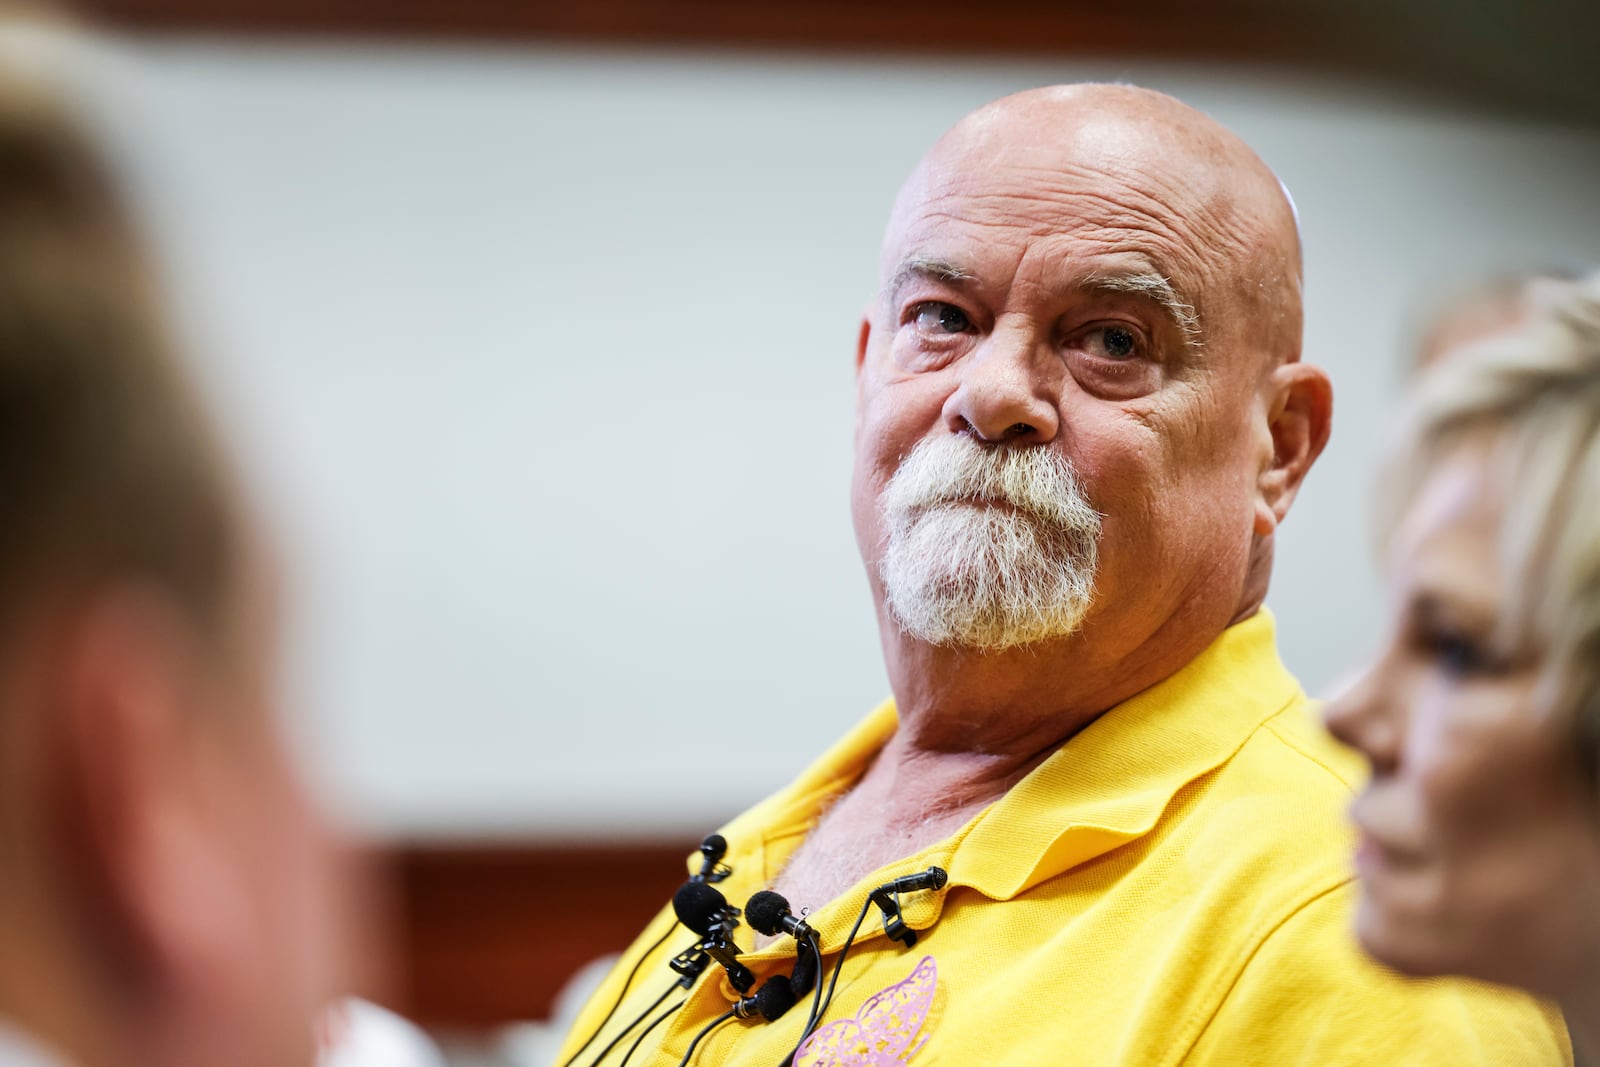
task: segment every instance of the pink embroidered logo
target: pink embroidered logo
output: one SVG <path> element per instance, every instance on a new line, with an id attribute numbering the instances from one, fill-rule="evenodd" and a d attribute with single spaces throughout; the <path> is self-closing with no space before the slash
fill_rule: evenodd
<path id="1" fill-rule="evenodd" d="M 866 1001 L 853 1019 L 840 1020 L 819 1029 L 804 1043 L 794 1061 L 794 1067 L 890 1067 L 908 1062 L 927 1040 L 927 1035 L 919 1035 L 933 1002 L 937 979 L 937 967 L 932 955 L 923 958 L 907 978 L 879 992 Z"/>

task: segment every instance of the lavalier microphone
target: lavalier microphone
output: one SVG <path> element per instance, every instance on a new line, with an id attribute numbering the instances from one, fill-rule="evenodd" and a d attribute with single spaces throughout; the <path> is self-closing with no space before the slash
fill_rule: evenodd
<path id="1" fill-rule="evenodd" d="M 753 995 L 745 997 L 735 1004 L 734 1011 L 737 1017 L 743 1019 L 758 1016 L 768 1022 L 776 1021 L 794 1006 L 797 998 L 789 976 L 773 975 Z"/>
<path id="2" fill-rule="evenodd" d="M 720 834 L 714 833 L 703 839 L 699 850 L 703 858 L 700 871 L 691 878 L 696 881 L 714 884 L 723 881 L 732 873 L 731 868 L 721 862 L 726 854 L 728 846 L 725 838 Z"/>
<path id="3" fill-rule="evenodd" d="M 745 919 L 753 929 L 766 936 L 776 936 L 781 933 L 786 933 L 801 941 L 813 933 L 812 929 L 801 919 L 793 915 L 789 901 L 781 895 L 771 890 L 762 890 L 753 895 L 748 902 L 744 911 Z"/>

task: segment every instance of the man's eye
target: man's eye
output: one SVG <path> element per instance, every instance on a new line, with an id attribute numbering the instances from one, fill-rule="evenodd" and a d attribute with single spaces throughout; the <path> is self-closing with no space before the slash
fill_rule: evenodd
<path id="1" fill-rule="evenodd" d="M 912 321 L 919 331 L 932 334 L 956 334 L 966 332 L 971 328 L 971 322 L 965 313 L 953 305 L 941 302 L 929 302 L 918 305 L 914 310 Z"/>
<path id="2" fill-rule="evenodd" d="M 1104 326 L 1092 330 L 1084 335 L 1083 348 L 1092 355 L 1114 361 L 1125 361 L 1138 354 L 1139 344 L 1138 336 L 1130 329 L 1118 326 Z"/>

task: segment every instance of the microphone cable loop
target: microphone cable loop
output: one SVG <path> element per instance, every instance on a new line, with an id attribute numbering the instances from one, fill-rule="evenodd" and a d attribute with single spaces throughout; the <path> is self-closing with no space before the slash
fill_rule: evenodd
<path id="1" fill-rule="evenodd" d="M 799 1048 L 814 1030 L 822 1016 L 823 1006 L 823 985 L 821 977 L 822 956 L 819 940 L 815 932 L 808 932 L 805 945 L 811 953 L 818 973 L 813 981 L 811 1009 L 799 1041 L 783 1062 L 786 1067 L 793 1059 Z"/>

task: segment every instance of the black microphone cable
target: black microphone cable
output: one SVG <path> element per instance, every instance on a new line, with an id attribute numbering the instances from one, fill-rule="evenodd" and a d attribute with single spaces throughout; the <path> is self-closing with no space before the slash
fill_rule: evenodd
<path id="1" fill-rule="evenodd" d="M 621 1005 L 632 983 L 646 960 L 652 956 L 670 937 L 677 926 L 669 925 L 667 931 L 639 956 L 624 982 L 615 1000 L 604 1017 L 580 1047 L 560 1067 L 571 1067 L 604 1029 Z"/>
<path id="2" fill-rule="evenodd" d="M 874 902 L 869 895 L 851 929 L 833 969 L 826 996 L 819 1000 L 822 984 L 819 973 L 814 996 L 812 1013 L 798 1041 L 781 1063 L 779 1067 L 789 1067 L 800 1049 L 809 1038 L 831 1005 L 836 985 L 846 958 L 862 925 Z M 817 956 L 819 969 L 821 965 L 820 950 Z M 817 940 L 813 934 L 812 942 Z"/>
<path id="3" fill-rule="evenodd" d="M 590 1062 L 589 1067 L 597 1067 L 635 1027 L 653 1012 L 681 985 L 675 981 L 653 1002 L 608 1043 L 595 1059 Z M 665 1013 L 662 1017 L 683 1006 L 681 1001 Z"/>
<path id="4" fill-rule="evenodd" d="M 780 975 L 769 979 L 754 996 L 743 997 L 728 1013 L 737 1018 L 749 1018 L 758 1016 L 768 1022 L 773 1022 L 788 1012 L 794 1001 L 794 995 L 790 992 L 789 979 Z M 625 1067 L 642 1044 L 649 1032 L 677 1011 L 682 1009 L 690 997 L 686 995 L 683 999 L 655 1017 L 638 1035 L 618 1066 Z M 664 996 L 646 1009 L 645 1015 L 663 1001 Z"/>
<path id="5" fill-rule="evenodd" d="M 620 1063 L 618 1067 L 626 1067 L 628 1062 L 641 1045 L 649 1033 L 658 1025 L 683 1007 L 684 1002 L 688 999 L 687 995 L 684 999 L 661 1013 L 646 1026 L 639 1034 Z"/>
<path id="6" fill-rule="evenodd" d="M 768 936 L 787 934 L 797 941 L 796 961 L 790 976 L 791 987 L 796 994 L 804 996 L 807 991 L 812 993 L 812 1006 L 802 1034 L 809 1033 L 820 1014 L 822 993 L 820 944 L 814 930 L 802 919 L 794 915 L 786 898 L 771 890 L 764 890 L 752 895 L 745 909 L 745 917 L 755 931 Z"/>
<path id="7" fill-rule="evenodd" d="M 804 1042 L 815 1028 L 821 1017 L 822 1010 L 822 984 L 820 971 L 822 958 L 819 940 L 815 932 L 808 932 L 805 944 L 811 953 L 818 975 L 813 979 L 812 1006 L 800 1039 L 800 1043 Z M 785 1066 L 791 1062 L 796 1052 L 791 1052 L 784 1062 Z M 799 1047 L 797 1042 L 796 1051 Z"/>
<path id="8" fill-rule="evenodd" d="M 929 889 L 940 890 L 947 884 L 948 874 L 943 868 L 931 867 L 924 872 L 894 880 L 871 891 L 847 937 L 831 974 L 826 995 L 819 1010 L 814 1004 L 812 1016 L 795 1047 L 781 1063 L 779 1067 L 790 1067 L 796 1055 L 830 1008 L 843 965 L 865 919 L 874 905 L 880 906 L 887 895 Z M 817 956 L 819 969 L 821 964 L 820 951 Z M 908 944 L 916 943 L 914 935 Z M 886 922 L 886 930 L 894 940 L 892 931 L 888 931 Z M 819 979 L 817 988 L 822 987 Z"/>
<path id="9" fill-rule="evenodd" d="M 620 1007 L 645 960 L 651 957 L 671 936 L 676 926 L 669 926 L 662 936 L 641 954 L 630 971 L 610 1009 L 585 1041 L 560 1067 L 571 1067 L 600 1034 Z M 721 863 L 728 849 L 726 839 L 720 834 L 713 833 L 704 838 L 699 848 L 702 859 L 701 871 L 690 878 L 690 882 L 719 882 L 731 873 L 731 869 Z M 631 1030 L 641 1019 L 637 1019 L 626 1029 Z M 598 1059 L 589 1066 L 595 1067 Z"/>
<path id="10" fill-rule="evenodd" d="M 728 1011 L 714 1019 L 699 1031 L 692 1040 L 677 1067 L 688 1067 L 696 1049 L 700 1043 L 710 1032 L 736 1016 L 736 1009 L 729 1009 Z"/>

